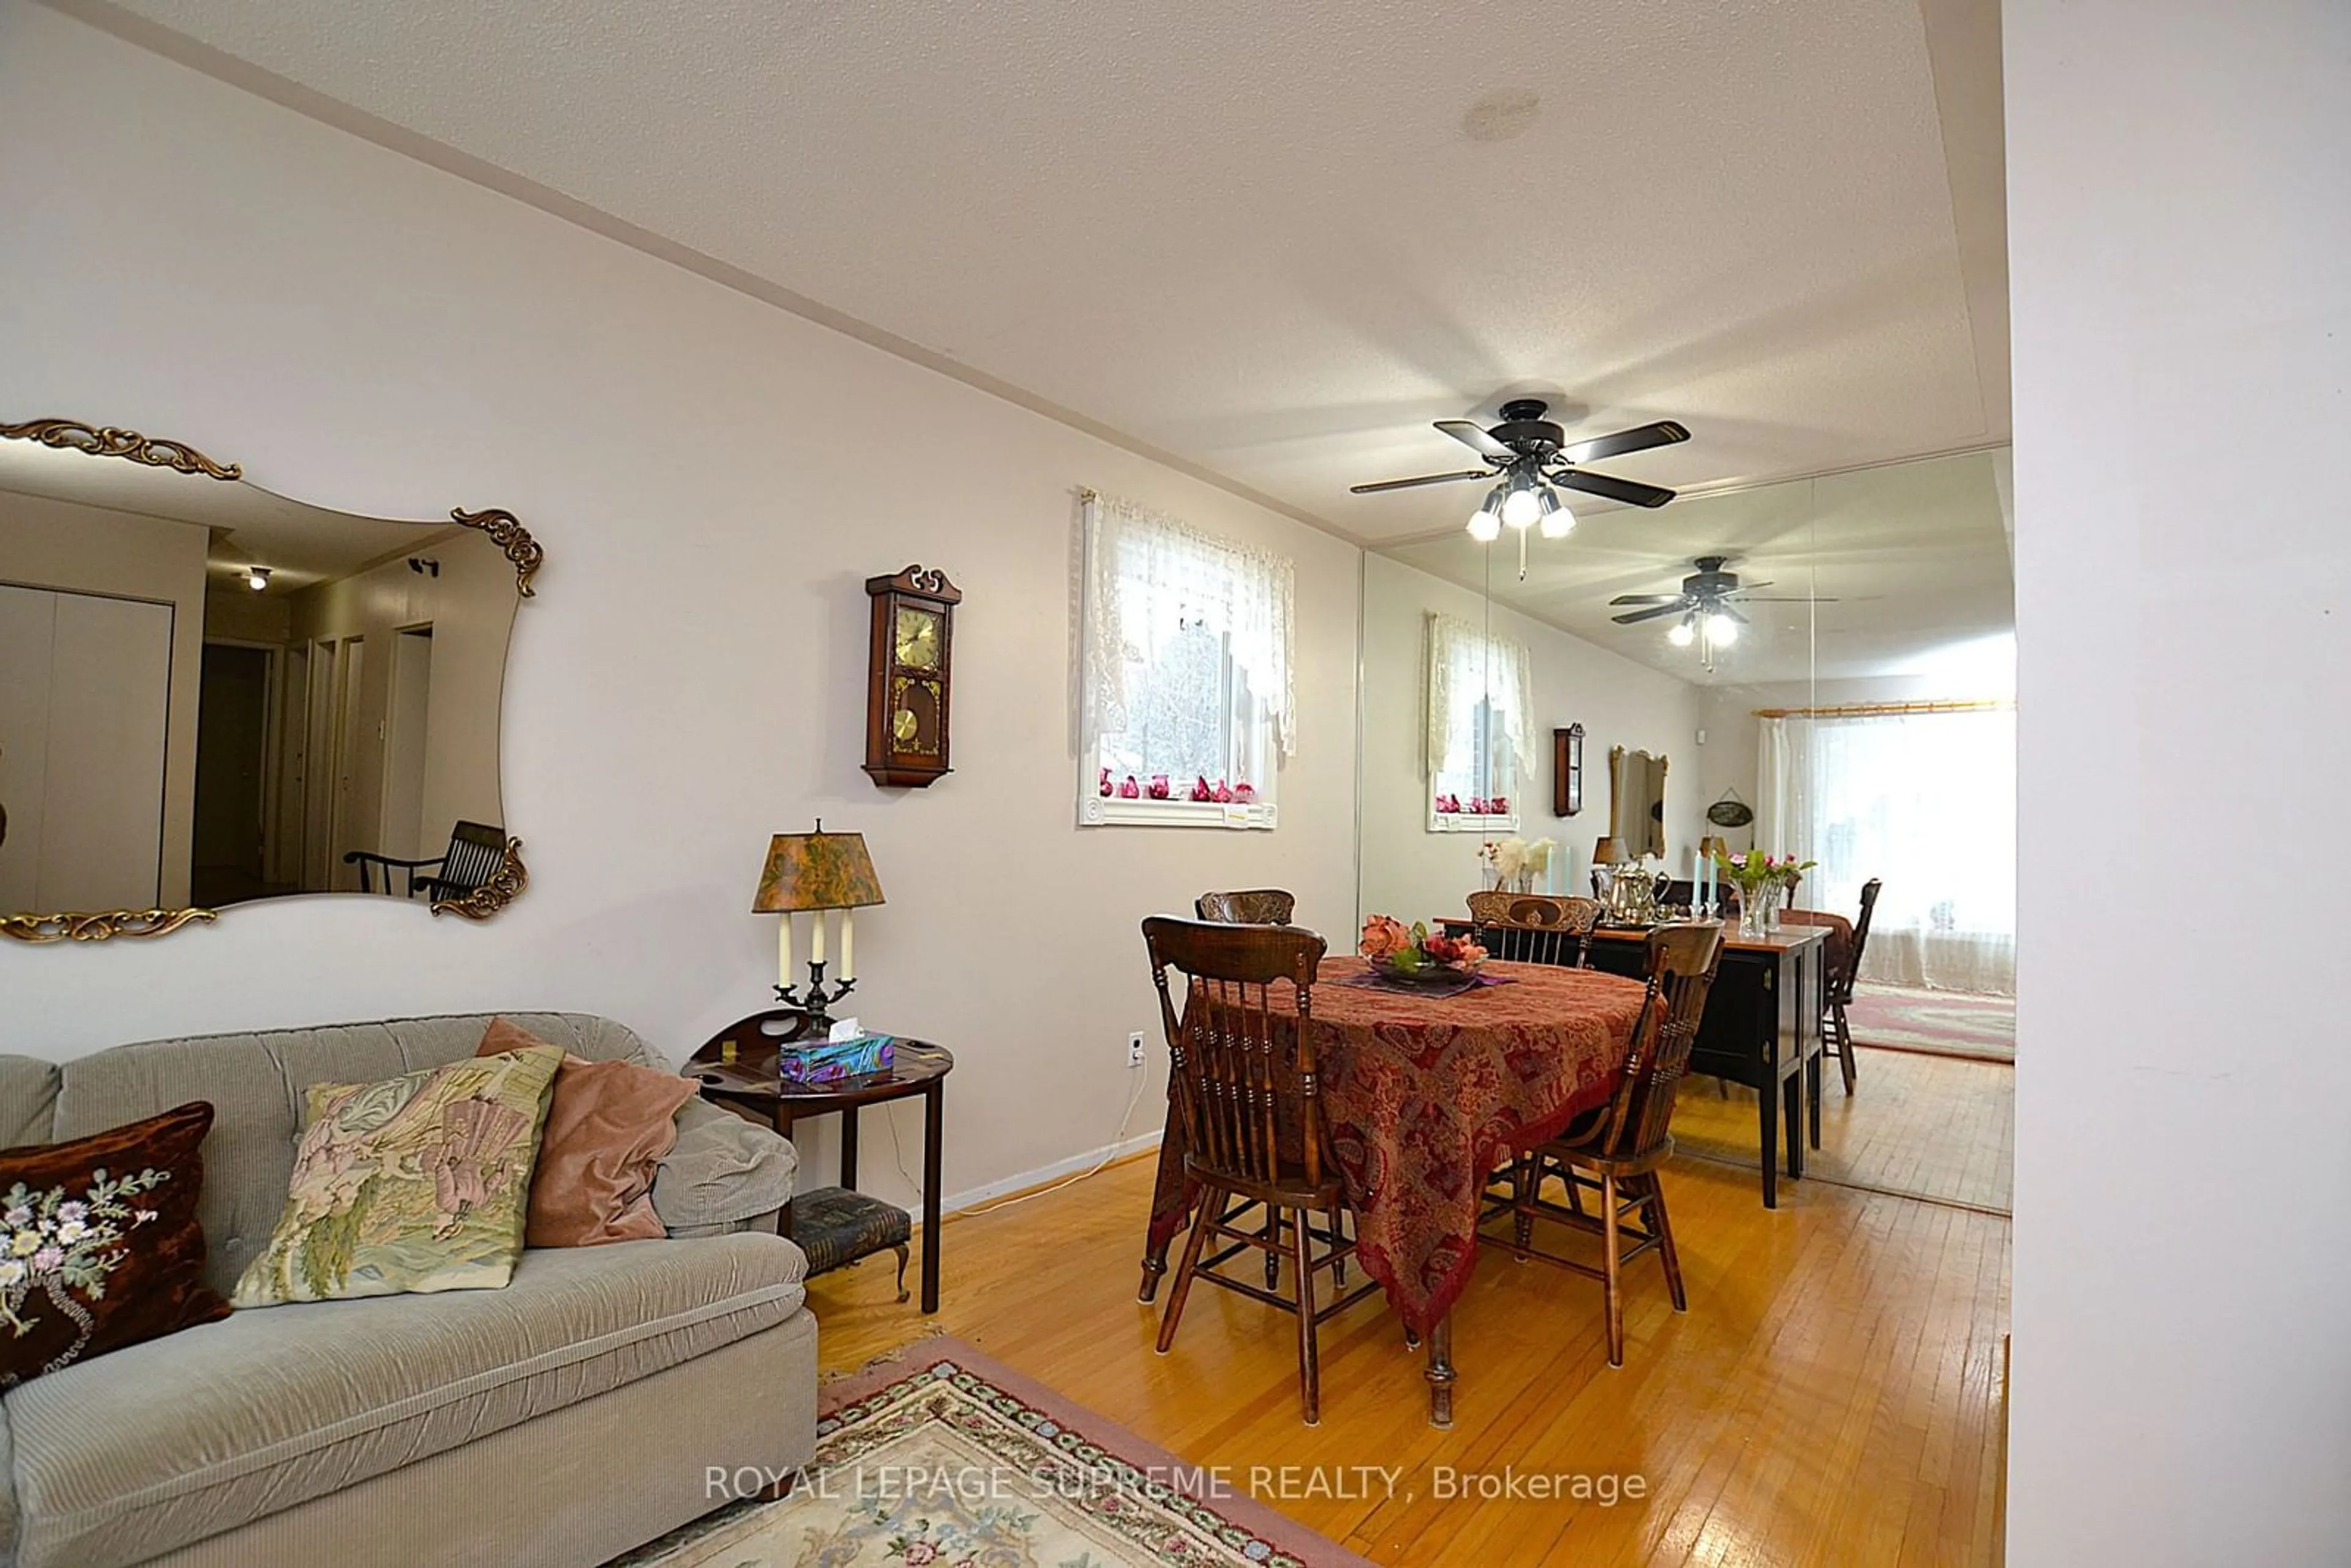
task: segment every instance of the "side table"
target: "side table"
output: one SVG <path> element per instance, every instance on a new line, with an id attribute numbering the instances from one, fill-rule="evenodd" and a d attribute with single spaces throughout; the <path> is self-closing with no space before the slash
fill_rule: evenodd
<path id="1" fill-rule="evenodd" d="M 705 1097 L 756 1120 L 771 1120 L 776 1131 L 789 1138 L 798 1120 L 838 1113 L 841 1119 L 840 1186 L 802 1193 L 783 1212 L 778 1228 L 808 1248 L 811 1275 L 886 1249 L 899 1252 L 902 1301 L 905 1247 L 912 1218 L 905 1210 L 856 1191 L 860 1108 L 920 1094 L 925 1102 L 922 1312 L 936 1313 L 939 1299 L 941 1181 L 944 1081 L 954 1066 L 954 1056 L 942 1046 L 899 1037 L 893 1071 L 883 1078 L 840 1087 L 785 1088 L 777 1069 L 779 1049 L 800 1039 L 808 1028 L 807 1015 L 798 1009 L 775 1009 L 747 1016 L 713 1036 L 690 1060 L 685 1072 L 699 1079 Z M 796 1212 L 815 1221 L 820 1229 L 796 1232 Z"/>

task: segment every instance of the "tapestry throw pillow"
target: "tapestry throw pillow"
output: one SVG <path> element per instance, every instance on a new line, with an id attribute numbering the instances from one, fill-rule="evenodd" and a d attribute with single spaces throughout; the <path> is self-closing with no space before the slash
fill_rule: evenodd
<path id="1" fill-rule="evenodd" d="M 311 1084 L 286 1206 L 266 1249 L 249 1264 L 230 1300 L 239 1309 L 296 1301 L 505 1287 L 524 1246 L 527 1191 L 561 1051 L 541 1047 L 418 1071 L 371 1084 Z"/>
<path id="2" fill-rule="evenodd" d="M 557 1078 L 528 1197 L 527 1245 L 535 1248 L 575 1247 L 632 1239 L 662 1239 L 667 1232 L 653 1206 L 651 1193 L 661 1162 L 676 1144 L 676 1112 L 697 1092 L 693 1080 L 622 1061 L 591 1061 L 566 1052 Z M 501 1017 L 491 1020 L 477 1054 L 484 1056 L 546 1045 L 517 1025 Z"/>
<path id="3" fill-rule="evenodd" d="M 195 1215 L 204 1180 L 200 1147 L 214 1121 L 214 1106 L 199 1102 L 71 1142 L 0 1151 L 0 1390 L 93 1356 L 227 1316 L 229 1304 L 204 1283 L 205 1238 Z"/>

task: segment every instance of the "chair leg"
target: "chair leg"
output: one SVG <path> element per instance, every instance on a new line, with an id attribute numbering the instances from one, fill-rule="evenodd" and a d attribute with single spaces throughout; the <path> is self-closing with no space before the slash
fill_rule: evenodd
<path id="1" fill-rule="evenodd" d="M 893 1249 L 896 1258 L 897 1302 L 902 1304 L 909 1301 L 909 1293 L 905 1285 L 905 1272 L 909 1259 L 909 1249 L 902 1244 Z"/>
<path id="2" fill-rule="evenodd" d="M 1852 1038 L 1844 1005 L 1841 1001 L 1833 1006 L 1834 1025 L 1845 1093 L 1851 1097 L 1855 1092 L 1856 1071 Z"/>
<path id="3" fill-rule="evenodd" d="M 1304 1423 L 1309 1427 L 1319 1425 L 1319 1362 L 1311 1246 L 1311 1231 L 1302 1210 L 1293 1221 L 1294 1265 L 1298 1281 L 1297 1301 L 1300 1359 Z"/>
<path id="4" fill-rule="evenodd" d="M 1687 1299 L 1677 1250 L 1672 1234 L 1660 1177 L 1654 1172 L 1644 1177 L 1647 1189 L 1646 1210 L 1649 1228 L 1657 1239 L 1659 1255 L 1664 1268 L 1673 1306 L 1677 1312 L 1687 1312 Z"/>
<path id="5" fill-rule="evenodd" d="M 1224 1193 L 1213 1187 L 1202 1193 L 1200 1204 L 1174 1281 L 1165 1312 L 1156 1348 L 1163 1355 L 1170 1350 L 1207 1238 L 1222 1207 Z"/>
<path id="6" fill-rule="evenodd" d="M 1263 1236 L 1268 1244 L 1264 1258 L 1264 1272 L 1266 1288 L 1270 1291 L 1278 1290 L 1280 1257 L 1281 1210 L 1275 1205 L 1268 1204 Z M 1301 1213 L 1299 1219 L 1302 1224 L 1304 1217 Z"/>
<path id="7" fill-rule="evenodd" d="M 1333 1211 L 1331 1219 L 1334 1251 L 1351 1239 L 1347 1224 L 1348 1210 L 1343 1209 Z M 1334 1289 L 1343 1291 L 1346 1284 L 1346 1260 L 1343 1255 L 1333 1259 Z"/>
<path id="8" fill-rule="evenodd" d="M 1540 1155 L 1531 1154 L 1520 1157 L 1514 1165 L 1511 1176 L 1514 1210 L 1513 1234 L 1516 1244 L 1521 1250 L 1531 1246 L 1533 1216 L 1528 1206 L 1539 1191 L 1541 1177 Z M 1529 1260 L 1522 1250 L 1519 1259 L 1521 1263 Z"/>
<path id="9" fill-rule="evenodd" d="M 1603 1208 L 1602 1220 L 1604 1241 L 1605 1313 L 1610 1366 L 1621 1368 L 1624 1364 L 1624 1332 L 1622 1304 L 1621 1249 L 1618 1227 L 1619 1188 L 1614 1172 L 1604 1170 L 1602 1194 Z"/>

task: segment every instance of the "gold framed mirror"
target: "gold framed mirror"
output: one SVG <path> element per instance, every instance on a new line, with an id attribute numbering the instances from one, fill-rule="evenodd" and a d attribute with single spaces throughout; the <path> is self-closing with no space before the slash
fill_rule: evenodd
<path id="1" fill-rule="evenodd" d="M 508 511 L 454 509 L 446 521 L 421 522 L 342 513 L 270 493 L 186 443 L 60 418 L 0 423 L 0 936 L 33 944 L 166 935 L 256 900 L 340 894 L 392 897 L 475 922 L 494 916 L 528 885 L 520 840 L 508 833 L 498 772 L 503 683 L 513 625 L 544 561 L 544 549 Z"/>

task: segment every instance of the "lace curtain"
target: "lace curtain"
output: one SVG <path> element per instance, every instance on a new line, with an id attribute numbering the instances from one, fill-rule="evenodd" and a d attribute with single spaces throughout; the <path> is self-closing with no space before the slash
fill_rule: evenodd
<path id="1" fill-rule="evenodd" d="M 1531 657 L 1525 644 L 1492 635 L 1473 623 L 1432 612 L 1427 616 L 1429 659 L 1426 690 L 1426 772 L 1432 779 L 1446 772 L 1473 774 L 1477 738 L 1477 707 L 1482 698 L 1505 726 L 1520 789 L 1537 775 L 1537 761 L 1531 714 Z"/>
<path id="2" fill-rule="evenodd" d="M 1116 497 L 1098 496 L 1087 505 L 1086 533 L 1084 692 L 1089 735 L 1125 732 L 1130 723 L 1129 668 L 1145 664 L 1155 639 L 1137 621 L 1199 629 L 1229 642 L 1230 655 L 1265 710 L 1280 755 L 1291 756 L 1295 749 L 1294 637 L 1295 571 L 1290 559 L 1196 531 L 1179 520 Z"/>
<path id="3" fill-rule="evenodd" d="M 1766 718 L 1761 722 L 1757 844 L 1770 852 L 1819 861 L 1799 896 L 1805 906 L 1852 915 L 1858 907 L 1861 886 L 1872 875 L 1883 880 L 1861 976 L 1864 980 L 2007 995 L 2014 992 L 2015 897 L 2015 715 L 2011 709 L 1836 717 Z"/>

